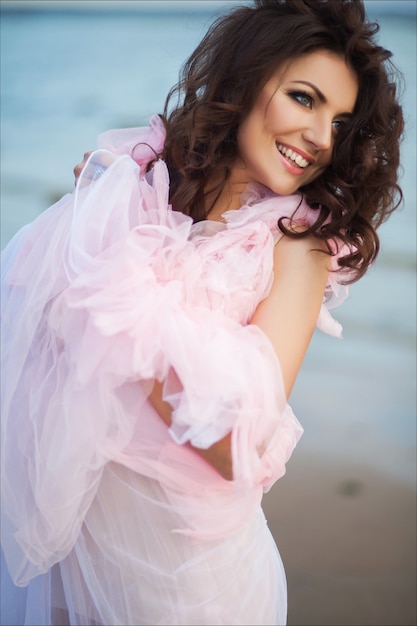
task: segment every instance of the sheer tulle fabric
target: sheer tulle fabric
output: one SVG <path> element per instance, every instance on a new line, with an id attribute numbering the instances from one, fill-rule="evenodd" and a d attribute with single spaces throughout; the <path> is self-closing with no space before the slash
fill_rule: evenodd
<path id="1" fill-rule="evenodd" d="M 225 213 L 225 223 L 192 223 L 190 218 L 172 211 L 168 204 L 169 177 L 164 163 L 158 160 L 150 173 L 145 174 L 146 165 L 163 147 L 164 131 L 159 118 L 153 117 L 149 128 L 106 132 L 80 178 L 77 188 L 18 234 L 4 251 L 2 275 L 3 372 L 2 381 L 2 515 L 3 549 L 14 584 L 29 587 L 19 591 L 10 581 L 9 596 L 20 593 L 18 624 L 285 624 L 286 596 L 283 567 L 260 508 L 262 493 L 285 473 L 285 465 L 303 431 L 285 399 L 279 363 L 266 336 L 249 322 L 258 303 L 268 294 L 272 277 L 272 251 L 278 237 L 277 218 L 296 214 L 300 223 L 309 223 L 313 212 L 296 197 L 278 198 L 261 188 L 250 188 L 241 210 Z M 235 481 L 225 481 L 186 445 L 206 448 L 231 431 Z M 174 407 L 173 424 L 168 431 L 147 400 L 153 379 L 164 380 L 164 397 Z M 346 295 L 332 276 L 325 300 L 332 306 Z M 318 324 L 336 336 L 341 331 L 324 306 Z"/>

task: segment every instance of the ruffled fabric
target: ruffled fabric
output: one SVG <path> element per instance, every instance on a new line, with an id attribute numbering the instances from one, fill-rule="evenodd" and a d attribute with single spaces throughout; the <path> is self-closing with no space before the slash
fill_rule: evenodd
<path id="1" fill-rule="evenodd" d="M 276 242 L 282 235 L 278 225 L 277 220 L 282 217 L 291 218 L 294 224 L 301 226 L 310 226 L 316 221 L 316 214 L 298 194 L 286 198 L 278 197 L 268 189 L 258 184 L 251 184 L 242 196 L 243 206 L 239 211 L 229 211 L 224 214 L 225 221 L 231 226 L 237 227 L 250 221 L 255 221 L 260 218 L 268 225 Z M 349 247 L 339 242 L 329 242 L 333 253 L 330 259 L 329 274 L 321 308 L 316 324 L 319 330 L 338 338 L 342 338 L 342 325 L 332 317 L 330 310 L 341 305 L 348 296 L 349 290 L 345 282 L 350 277 L 348 272 L 341 272 L 339 267 L 338 260 L 350 252 Z"/>
<path id="2" fill-rule="evenodd" d="M 146 165 L 162 151 L 165 133 L 161 120 L 155 115 L 148 128 L 111 131 L 100 136 L 99 149 L 90 158 L 75 189 L 14 238 L 3 254 L 2 476 L 2 507 L 5 555 L 15 583 L 22 586 L 57 563 L 66 563 L 83 539 L 88 513 L 103 496 L 104 474 L 111 463 L 120 465 L 158 485 L 157 505 L 174 516 L 171 532 L 203 542 L 218 541 L 241 533 L 260 505 L 262 493 L 285 473 L 285 466 L 303 430 L 286 401 L 279 361 L 267 337 L 250 320 L 259 302 L 267 296 L 272 282 L 272 252 L 279 235 L 277 219 L 297 213 L 297 221 L 309 223 L 315 215 L 298 197 L 279 198 L 258 187 L 250 188 L 241 209 L 224 214 L 225 223 L 202 222 L 194 225 L 191 219 L 172 210 L 168 203 L 169 181 L 166 165 L 158 159 L 148 174 Z M 226 481 L 187 446 L 208 447 L 231 431 L 235 481 Z M 173 406 L 173 423 L 168 431 L 147 400 L 154 379 L 164 381 L 164 399 Z M 318 325 L 327 332 L 339 336 L 340 328 L 326 311 L 346 296 L 332 276 Z"/>

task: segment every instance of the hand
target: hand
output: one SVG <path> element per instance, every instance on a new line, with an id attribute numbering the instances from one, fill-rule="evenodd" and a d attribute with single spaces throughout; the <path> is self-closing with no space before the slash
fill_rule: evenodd
<path id="1" fill-rule="evenodd" d="M 74 175 L 75 179 L 75 185 L 76 185 L 83 169 L 84 169 L 88 159 L 92 153 L 92 151 L 91 151 L 84 153 L 83 161 L 76 165 L 73 170 Z"/>
<path id="2" fill-rule="evenodd" d="M 81 187 L 87 185 L 99 179 L 118 157 L 107 150 L 100 150 L 86 152 L 82 162 L 76 165 L 73 171 L 75 178 L 75 184 L 80 183 Z"/>
<path id="3" fill-rule="evenodd" d="M 198 448 L 189 443 L 185 444 L 214 468 L 225 480 L 233 481 L 233 467 L 231 447 L 231 434 L 229 433 L 222 439 L 212 445 L 207 449 Z M 159 381 L 155 380 L 153 389 L 148 398 L 150 403 L 167 426 L 170 426 L 172 422 L 172 406 L 168 403 L 164 401 L 162 397 L 163 383 Z"/>

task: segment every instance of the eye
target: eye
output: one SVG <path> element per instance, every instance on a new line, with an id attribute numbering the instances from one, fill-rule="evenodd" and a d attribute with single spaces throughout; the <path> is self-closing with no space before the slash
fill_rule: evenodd
<path id="1" fill-rule="evenodd" d="M 334 120 L 332 123 L 332 125 L 335 131 L 337 132 L 346 125 L 346 120 Z"/>
<path id="2" fill-rule="evenodd" d="M 290 97 L 303 106 L 308 108 L 312 108 L 313 102 L 313 97 L 309 94 L 305 92 L 301 91 L 297 91 L 295 92 L 289 92 Z"/>

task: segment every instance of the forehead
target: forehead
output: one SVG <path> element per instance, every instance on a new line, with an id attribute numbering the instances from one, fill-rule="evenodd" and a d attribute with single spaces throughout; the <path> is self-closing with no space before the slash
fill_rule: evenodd
<path id="1" fill-rule="evenodd" d="M 279 68 L 274 76 L 277 86 L 309 82 L 323 94 L 328 102 L 340 108 L 344 111 L 353 111 L 358 93 L 358 80 L 354 71 L 347 64 L 344 58 L 332 52 L 324 50 L 320 50 L 288 60 L 284 67 Z"/>

